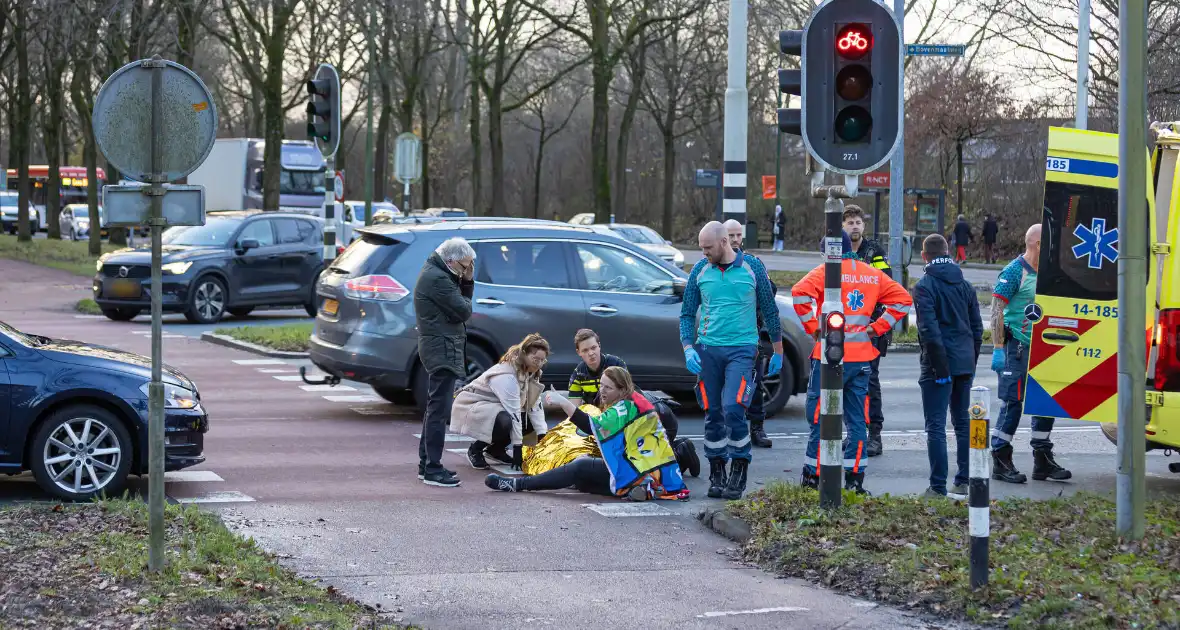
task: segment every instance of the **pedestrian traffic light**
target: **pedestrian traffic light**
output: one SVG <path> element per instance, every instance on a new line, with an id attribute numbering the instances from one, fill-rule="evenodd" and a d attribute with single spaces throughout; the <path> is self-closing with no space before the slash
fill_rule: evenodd
<path id="1" fill-rule="evenodd" d="M 306 109 L 308 116 L 307 130 L 309 138 L 313 139 L 325 157 L 332 157 L 336 152 L 339 145 L 340 127 L 340 85 L 339 76 L 335 68 L 329 64 L 321 64 L 317 70 L 315 77 L 307 81 L 308 101 Z"/>
<path id="2" fill-rule="evenodd" d="M 802 57 L 804 30 L 784 30 L 779 32 L 779 46 L 782 54 L 800 57 L 799 65 L 800 69 L 778 69 L 778 82 L 780 91 L 784 94 L 802 96 L 802 73 L 803 61 Z M 778 127 L 783 134 L 802 135 L 802 108 L 778 108 L 777 113 Z"/>
<path id="3" fill-rule="evenodd" d="M 877 168 L 889 160 L 898 142 L 902 111 L 899 101 L 902 66 L 900 32 L 897 20 L 891 11 L 875 0 L 825 0 L 814 12 L 805 26 L 802 47 L 802 135 L 809 152 L 825 168 L 841 174 L 861 174 Z"/>
<path id="4" fill-rule="evenodd" d="M 844 336 L 845 316 L 841 311 L 827 312 L 826 319 L 824 357 L 829 364 L 839 364 L 844 356 Z"/>

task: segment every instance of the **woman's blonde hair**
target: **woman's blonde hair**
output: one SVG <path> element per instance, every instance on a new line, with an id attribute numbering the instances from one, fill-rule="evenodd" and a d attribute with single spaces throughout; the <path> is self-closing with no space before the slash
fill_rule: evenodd
<path id="1" fill-rule="evenodd" d="M 632 378 L 627 369 L 619 366 L 610 366 L 605 369 L 601 378 L 609 378 L 618 388 L 622 390 L 622 399 L 630 398 L 635 392 L 635 387 Z"/>
<path id="2" fill-rule="evenodd" d="M 520 342 L 507 350 L 500 360 L 501 363 L 511 363 L 518 372 L 524 371 L 524 357 L 532 352 L 536 350 L 543 350 L 547 356 L 550 354 L 550 347 L 547 341 L 538 333 L 530 333 Z"/>

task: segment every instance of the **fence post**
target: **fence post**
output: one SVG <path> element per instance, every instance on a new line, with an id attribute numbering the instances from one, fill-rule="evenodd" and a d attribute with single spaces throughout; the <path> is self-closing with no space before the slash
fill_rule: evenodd
<path id="1" fill-rule="evenodd" d="M 970 585 L 973 590 L 988 585 L 989 571 L 990 499 L 989 484 L 991 470 L 991 455 L 989 445 L 991 392 L 987 387 L 977 386 L 971 389 L 969 413 L 970 417 L 969 437 L 970 447 L 969 472 L 969 528 L 970 542 L 969 551 Z"/>

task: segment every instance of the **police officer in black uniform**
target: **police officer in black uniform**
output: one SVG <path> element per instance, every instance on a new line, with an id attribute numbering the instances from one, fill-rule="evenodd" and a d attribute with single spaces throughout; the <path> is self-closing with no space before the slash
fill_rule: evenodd
<path id="1" fill-rule="evenodd" d="M 773 350 L 768 331 L 762 319 L 762 312 L 758 310 L 759 332 L 759 348 L 755 363 L 755 388 L 745 414 L 750 426 L 750 436 L 752 445 L 761 448 L 772 448 L 772 442 L 765 432 L 764 425 L 766 415 L 764 410 L 765 396 L 763 381 Z M 731 247 L 738 252 L 742 252 L 744 236 L 742 224 L 730 218 L 725 224 Z M 772 291 L 777 294 L 777 288 L 768 276 Z"/>
<path id="2" fill-rule="evenodd" d="M 893 277 L 893 273 L 883 247 L 874 239 L 865 238 L 865 213 L 858 205 L 846 204 L 843 216 L 843 228 L 848 234 L 859 259 Z M 879 376 L 879 366 L 881 358 L 885 356 L 892 337 L 891 333 L 877 337 L 875 344 L 881 356 L 871 362 L 871 373 L 869 385 L 869 437 L 865 454 L 868 458 L 878 456 L 882 453 L 881 433 L 883 426 L 883 413 L 881 388 Z M 872 315 L 874 320 L 882 316 L 884 309 L 879 306 Z"/>

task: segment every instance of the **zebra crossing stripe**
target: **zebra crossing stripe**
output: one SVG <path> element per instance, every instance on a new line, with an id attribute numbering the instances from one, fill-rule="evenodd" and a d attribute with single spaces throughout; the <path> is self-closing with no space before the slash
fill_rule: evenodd
<path id="1" fill-rule="evenodd" d="M 200 482 L 222 482 L 225 480 L 216 473 L 212 471 L 202 470 L 184 470 L 180 471 L 170 471 L 165 473 L 165 483 Z"/>
<path id="2" fill-rule="evenodd" d="M 358 391 L 354 387 L 343 385 L 314 384 L 312 385 L 301 385 L 300 387 L 303 391 L 312 392 L 341 391 Z"/>
<path id="3" fill-rule="evenodd" d="M 248 502 L 255 502 L 254 498 L 237 491 L 229 491 L 225 492 L 214 492 L 194 497 L 175 498 L 178 503 L 187 504 L 214 504 L 225 503 Z"/>
<path id="4" fill-rule="evenodd" d="M 344 395 L 342 396 L 323 396 L 324 399 L 330 402 L 357 403 L 382 402 L 384 400 L 378 396 L 370 395 Z"/>
<path id="5" fill-rule="evenodd" d="M 286 361 L 278 359 L 240 359 L 231 361 L 237 365 L 250 366 L 277 365 L 287 365 Z"/>

